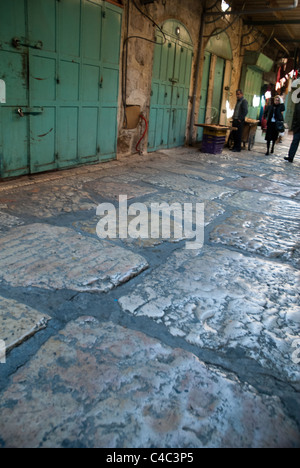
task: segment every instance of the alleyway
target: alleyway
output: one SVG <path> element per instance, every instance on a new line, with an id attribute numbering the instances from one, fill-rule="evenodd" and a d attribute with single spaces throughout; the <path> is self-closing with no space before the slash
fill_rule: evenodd
<path id="1" fill-rule="evenodd" d="M 5 344 L 0 366 L 0 447 L 102 447 L 111 448 L 300 447 L 300 322 L 299 279 L 300 257 L 300 153 L 293 164 L 284 161 L 291 140 L 287 136 L 271 156 L 265 156 L 265 144 L 259 141 L 251 152 L 233 153 L 225 149 L 221 155 L 202 154 L 197 148 L 183 147 L 103 164 L 21 178 L 0 183 L 0 343 Z M 111 203 L 118 209 L 119 195 L 127 195 L 128 205 L 139 202 L 148 207 L 153 203 L 205 204 L 204 248 L 186 248 L 187 239 L 136 239 L 132 237 L 100 240 L 96 233 L 98 204 Z"/>

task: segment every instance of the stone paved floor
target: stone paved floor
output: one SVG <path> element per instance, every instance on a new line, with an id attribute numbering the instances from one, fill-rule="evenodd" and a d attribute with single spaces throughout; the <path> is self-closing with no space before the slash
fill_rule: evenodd
<path id="1" fill-rule="evenodd" d="M 259 134 L 258 142 L 251 152 L 233 153 L 225 149 L 221 155 L 202 154 L 197 148 L 184 147 L 67 171 L 26 177 L 0 184 L 0 447 L 102 447 L 113 448 L 300 447 L 300 252 L 300 153 L 292 164 L 283 161 L 291 140 L 288 135 L 272 156 L 265 157 L 265 147 Z M 139 212 L 139 228 L 150 232 L 149 212 L 154 203 L 204 205 L 204 245 L 187 250 L 187 236 L 153 236 L 120 238 L 125 223 L 120 219 L 119 195 L 127 195 L 128 206 L 140 211 L 128 216 L 125 226 L 138 228 L 136 217 Z M 97 206 L 114 207 L 117 220 L 117 238 L 99 239 L 95 230 L 100 219 Z M 174 216 L 174 230 L 179 220 Z"/>

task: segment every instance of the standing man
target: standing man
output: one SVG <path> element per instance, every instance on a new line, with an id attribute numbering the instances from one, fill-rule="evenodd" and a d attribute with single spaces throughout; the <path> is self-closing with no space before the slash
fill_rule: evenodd
<path id="1" fill-rule="evenodd" d="M 245 120 L 248 113 L 248 102 L 244 97 L 243 92 L 240 88 L 236 91 L 237 101 L 233 116 L 233 127 L 237 127 L 237 131 L 233 131 L 234 146 L 232 151 L 236 152 L 240 152 L 241 150 L 242 137 Z"/>
<path id="2" fill-rule="evenodd" d="M 300 139 L 300 102 L 298 102 L 295 107 L 295 108 L 292 125 L 291 129 L 294 133 L 293 140 L 290 147 L 288 155 L 288 157 L 283 158 L 291 163 L 293 162 L 293 161 L 299 145 Z"/>

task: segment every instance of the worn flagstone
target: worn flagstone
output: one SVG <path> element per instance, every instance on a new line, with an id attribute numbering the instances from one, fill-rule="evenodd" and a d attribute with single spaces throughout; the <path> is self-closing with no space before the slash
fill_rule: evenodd
<path id="1" fill-rule="evenodd" d="M 0 233 L 5 231 L 14 226 L 20 225 L 25 223 L 22 220 L 15 216 L 10 215 L 4 212 L 0 212 Z"/>
<path id="2" fill-rule="evenodd" d="M 276 182 L 268 181 L 267 179 L 258 177 L 246 177 L 238 180 L 229 182 L 228 185 L 234 188 L 238 188 L 242 190 L 249 190 L 272 194 L 280 195 L 284 197 L 288 197 L 293 198 L 297 196 L 300 192 L 300 187 L 293 187 L 282 184 Z"/>
<path id="3" fill-rule="evenodd" d="M 86 237 L 76 232 L 72 229 L 42 224 L 33 224 L 31 225 L 12 229 L 7 235 L 1 238 L 0 265 L 0 280 L 5 281 L 12 286 L 19 286 L 26 287 L 30 286 L 49 289 L 69 289 L 77 291 L 88 291 L 105 292 L 125 282 L 145 270 L 148 266 L 147 261 L 141 256 L 128 251 L 105 241 L 101 241 L 97 238 Z"/>
<path id="4" fill-rule="evenodd" d="M 85 185 L 85 189 L 90 190 L 107 199 L 118 200 L 120 195 L 127 195 L 127 198 L 130 199 L 142 196 L 148 194 L 157 192 L 157 190 L 149 186 L 147 187 L 135 184 L 135 185 L 124 182 L 118 175 L 114 178 L 106 178 L 95 181 L 87 182 Z"/>
<path id="5" fill-rule="evenodd" d="M 248 210 L 251 212 L 263 213 L 269 216 L 277 216 L 286 219 L 296 220 L 300 218 L 300 202 L 286 198 L 252 192 L 244 191 L 234 195 L 227 200 L 228 204 L 243 210 Z"/>
<path id="6" fill-rule="evenodd" d="M 96 209 L 97 203 L 91 198 L 90 194 L 82 189 L 82 183 L 70 180 L 71 181 L 57 180 L 50 184 L 44 183 L 18 187 L 18 193 L 15 188 L 9 195 L 9 202 L 6 206 L 12 211 L 18 215 L 27 215 L 44 218 L 49 218 L 56 215 L 88 210 Z M 0 203 L 7 198 L 7 195 L 0 193 Z"/>
<path id="7" fill-rule="evenodd" d="M 154 177 L 151 175 L 147 177 L 147 182 L 155 186 L 167 188 L 178 192 L 182 192 L 186 194 L 194 195 L 198 197 L 199 201 L 222 199 L 226 197 L 232 196 L 237 191 L 227 187 L 211 183 L 201 181 L 200 184 L 198 180 L 181 175 L 163 173 Z"/>
<path id="8" fill-rule="evenodd" d="M 167 447 L 177 448 L 226 447 L 299 447 L 299 435 L 294 422 L 286 415 L 283 407 L 277 397 L 260 395 L 249 385 L 240 383 L 235 377 L 204 364 L 192 354 L 180 349 L 173 349 L 146 335 L 111 323 L 100 323 L 92 317 L 82 317 L 69 323 L 62 331 L 47 341 L 30 361 L 16 372 L 6 389 L 0 396 L 0 443 L 6 447 L 29 448 L 81 447 L 118 448 Z"/>
<path id="9" fill-rule="evenodd" d="M 33 288 L 41 288 L 43 310 L 49 306 L 49 314 L 60 300 L 53 327 L 49 325 L 41 340 L 33 340 L 7 356 L 7 364 L 0 363 L 2 388 L 0 394 L 0 447 L 105 447 L 109 448 L 158 447 L 186 448 L 199 447 L 300 447 L 299 422 L 297 409 L 300 374 L 299 248 L 297 238 L 297 225 L 300 215 L 299 159 L 290 165 L 277 156 L 264 157 L 265 146 L 258 151 L 233 153 L 226 150 L 220 155 L 203 154 L 194 148 L 179 148 L 59 173 L 31 176 L 0 184 L 0 284 L 3 296 L 15 293 L 15 301 L 0 297 L 0 325 L 5 341 L 15 346 L 47 324 L 48 316 L 17 302 L 25 293 L 32 305 L 36 295 Z M 183 243 L 170 245 L 168 239 L 160 246 L 146 252 L 151 269 L 143 256 L 133 253 L 157 244 L 151 239 L 124 239 L 113 241 L 99 241 L 95 231 L 98 220 L 96 206 L 107 199 L 117 206 L 118 189 L 132 201 L 135 197 L 149 208 L 152 202 L 205 204 L 205 248 L 186 251 Z M 72 294 L 72 301 L 66 301 L 64 289 L 108 294 Z M 110 290 L 147 269 L 146 273 L 110 294 Z M 193 350 L 206 364 L 188 350 Z M 78 318 L 83 313 L 91 316 Z"/>
<path id="10" fill-rule="evenodd" d="M 299 191 L 300 189 L 300 184 L 299 175 L 297 174 L 293 174 L 285 172 L 284 173 L 274 174 L 268 176 L 269 179 L 273 181 L 285 184 L 289 186 L 291 186 L 296 187 Z"/>
<path id="11" fill-rule="evenodd" d="M 230 250 L 205 246 L 201 251 L 179 251 L 172 254 L 164 265 L 145 278 L 138 289 L 118 299 L 122 309 L 136 316 L 145 316 L 165 325 L 172 335 L 182 337 L 188 342 L 200 347 L 220 351 L 232 348 L 241 348 L 264 367 L 272 370 L 279 376 L 280 374 L 293 381 L 300 381 L 300 368 L 292 359 L 293 344 L 299 336 L 300 310 L 299 301 L 299 271 L 291 266 L 246 256 Z"/>
<path id="12" fill-rule="evenodd" d="M 203 164 L 200 159 L 196 162 L 188 166 L 186 162 L 183 163 L 174 159 L 172 165 L 168 159 L 162 159 L 160 160 L 146 163 L 144 167 L 140 170 L 139 178 L 143 177 L 143 180 L 146 180 L 145 175 L 149 172 L 152 176 L 154 170 L 158 175 L 163 171 L 167 173 L 169 172 L 177 174 L 185 175 L 192 178 L 199 178 L 209 182 L 218 182 L 224 179 L 223 177 L 215 173 L 210 173 L 202 169 L 207 169 L 206 165 Z M 134 170 L 138 173 L 138 167 Z"/>
<path id="13" fill-rule="evenodd" d="M 169 242 L 174 243 L 188 238 L 184 234 L 184 204 L 189 203 L 192 207 L 192 211 L 195 217 L 196 206 L 199 202 L 199 198 L 183 193 L 178 194 L 178 192 L 170 191 L 160 194 L 153 193 L 144 198 L 143 204 L 146 208 L 147 212 L 142 218 L 148 230 L 149 237 L 145 238 L 140 237 L 134 238 L 130 236 L 121 239 L 122 243 L 128 245 L 132 244 L 147 248 L 156 246 L 165 242 Z M 170 211 L 170 238 L 163 238 L 162 233 L 162 215 L 160 211 L 159 215 L 159 229 L 154 232 L 151 217 L 151 204 L 157 204 L 160 206 L 167 204 L 171 206 L 179 203 L 181 207 L 182 218 L 174 221 L 174 212 Z M 208 200 L 204 202 L 204 223 L 206 227 L 226 211 L 221 204 L 214 201 Z M 100 217 L 94 216 L 87 220 L 80 220 L 73 223 L 75 229 L 95 235 L 95 229 Z M 122 229 L 128 231 L 129 224 L 140 216 L 138 212 L 136 215 L 127 215 L 127 225 L 121 224 Z M 119 224 L 120 220 L 118 202 L 116 205 L 116 219 L 117 223 L 116 230 L 116 238 L 119 239 L 120 226 Z M 133 202 L 128 198 L 128 208 L 130 208 Z M 173 233 L 181 231 L 182 235 L 178 237 Z M 177 226 L 177 231 L 174 231 L 174 226 Z"/>
<path id="14" fill-rule="evenodd" d="M 250 252 L 270 258 L 282 259 L 283 261 L 287 261 L 300 269 L 300 220 L 285 220 L 278 218 L 241 210 L 237 210 L 228 218 L 222 223 L 216 226 L 210 234 L 210 238 L 212 242 L 226 245 L 236 247 L 245 251 Z"/>
<path id="15" fill-rule="evenodd" d="M 5 298 L 0 295 L 0 340 L 5 341 L 5 347 L 7 352 L 16 346 L 20 345 L 24 341 L 39 331 L 47 326 L 47 322 L 51 319 L 48 315 L 40 312 L 15 300 Z"/>

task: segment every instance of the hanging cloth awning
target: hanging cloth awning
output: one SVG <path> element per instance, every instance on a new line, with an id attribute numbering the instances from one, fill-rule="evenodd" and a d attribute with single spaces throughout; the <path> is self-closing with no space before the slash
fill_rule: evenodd
<path id="1" fill-rule="evenodd" d="M 233 57 L 232 52 L 231 46 L 229 38 L 225 32 L 220 32 L 220 34 L 217 34 L 218 30 L 213 33 L 214 35 L 209 39 L 205 49 L 206 51 L 211 53 L 219 57 L 223 58 L 227 60 L 232 60 Z"/>

